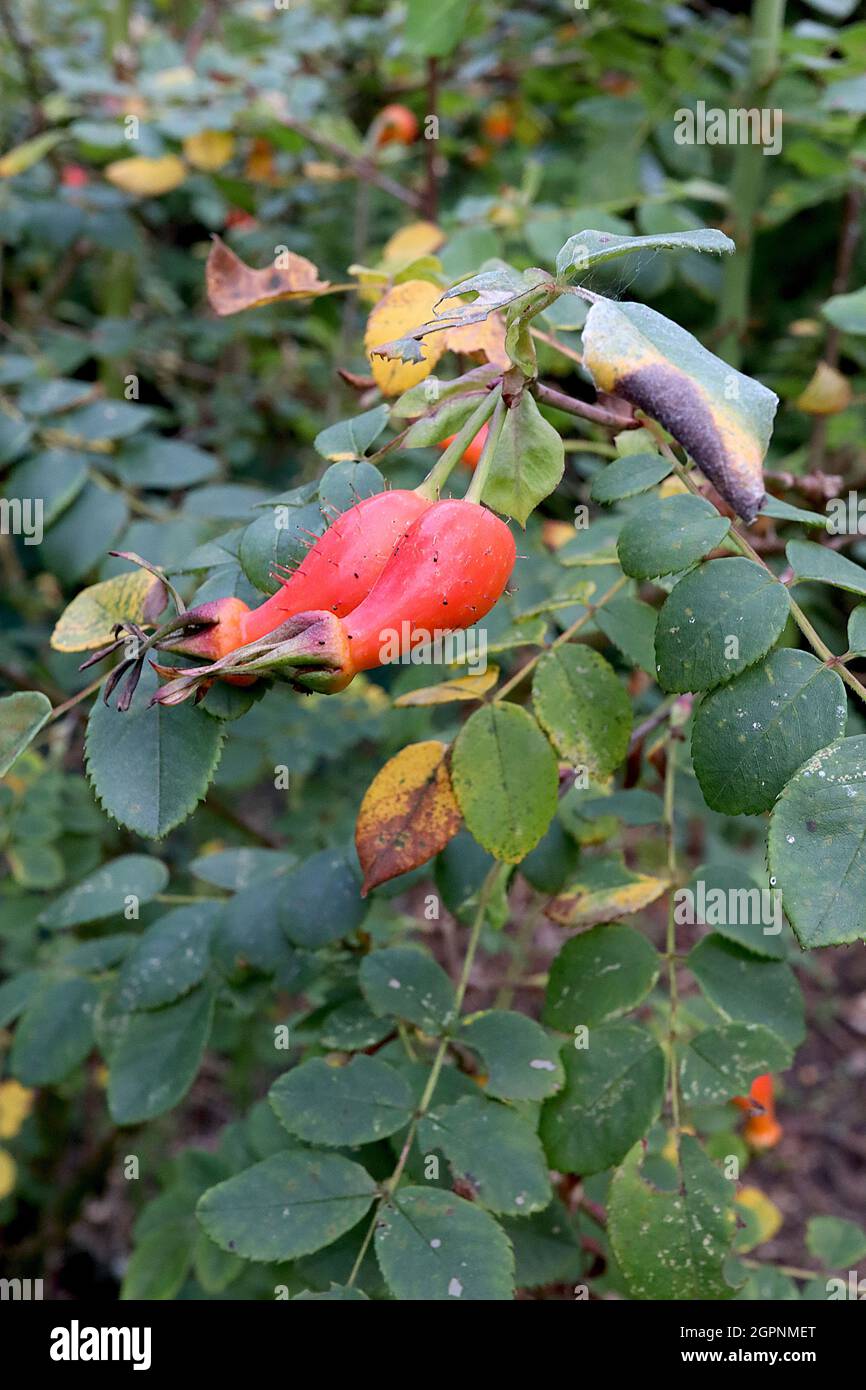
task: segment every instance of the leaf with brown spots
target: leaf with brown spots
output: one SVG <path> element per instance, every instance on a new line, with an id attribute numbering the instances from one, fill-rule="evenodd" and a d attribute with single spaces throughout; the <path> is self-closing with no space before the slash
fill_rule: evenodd
<path id="1" fill-rule="evenodd" d="M 206 281 L 209 304 L 219 316 L 227 316 L 250 308 L 284 300 L 314 297 L 329 290 L 329 284 L 319 280 L 317 267 L 310 261 L 292 252 L 281 252 L 272 265 L 258 270 L 246 265 L 219 237 L 214 236 L 206 267 Z"/>
<path id="2" fill-rule="evenodd" d="M 447 745 L 438 741 L 426 741 L 406 747 L 381 769 L 366 792 L 359 812 L 355 837 L 358 856 L 364 875 L 362 895 L 379 885 L 428 861 L 450 841 L 460 828 L 461 816 L 452 788 L 446 761 Z"/>
<path id="3" fill-rule="evenodd" d="M 618 303 L 595 296 L 583 331 L 584 361 L 598 390 L 621 396 L 661 423 L 690 454 L 698 466 L 740 516 L 753 521 L 764 498 L 762 464 L 768 446 L 778 400 L 774 393 L 707 351 L 692 335 L 646 305 L 627 302 Z"/>

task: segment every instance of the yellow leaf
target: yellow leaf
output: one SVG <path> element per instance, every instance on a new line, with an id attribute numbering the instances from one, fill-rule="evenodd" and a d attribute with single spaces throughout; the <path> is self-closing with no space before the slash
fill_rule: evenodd
<path id="1" fill-rule="evenodd" d="M 63 131 L 49 131 L 37 136 L 15 147 L 0 158 L 0 178 L 13 177 L 34 166 L 65 136 Z"/>
<path id="2" fill-rule="evenodd" d="M 312 160 L 304 163 L 303 172 L 306 177 L 316 182 L 339 182 L 348 177 L 344 170 L 335 164 L 325 161 L 316 161 Z"/>
<path id="3" fill-rule="evenodd" d="M 4 1199 L 14 1191 L 16 1182 L 17 1172 L 16 1163 L 10 1154 L 4 1149 L 0 1149 L 0 1200 Z"/>
<path id="4" fill-rule="evenodd" d="M 146 571 L 138 569 L 98 583 L 81 591 L 64 610 L 51 636 L 51 645 L 56 651 L 75 652 L 98 647 L 112 640 L 114 625 L 122 620 L 129 620 L 140 624 L 145 621 L 145 606 L 148 598 L 156 599 L 158 580 Z M 157 611 L 164 607 L 164 600 Z"/>
<path id="5" fill-rule="evenodd" d="M 395 706 L 400 707 L 425 706 L 442 704 L 457 701 L 477 700 L 496 683 L 500 668 L 491 665 L 484 673 L 459 677 L 431 686 L 422 687 L 408 692 L 395 700 Z"/>
<path id="6" fill-rule="evenodd" d="M 410 280 L 396 286 L 386 293 L 370 314 L 364 340 L 374 379 L 385 396 L 399 395 L 428 376 L 445 350 L 442 333 L 430 335 L 421 340 L 422 362 L 410 362 L 385 359 L 372 355 L 373 348 L 400 337 L 430 320 L 441 292 L 435 285 L 423 280 Z"/>
<path id="7" fill-rule="evenodd" d="M 183 142 L 183 149 L 185 157 L 192 166 L 202 171 L 215 171 L 224 167 L 231 159 L 234 153 L 235 139 L 231 132 L 212 130 L 207 130 L 187 137 Z"/>
<path id="8" fill-rule="evenodd" d="M 446 350 L 462 354 L 483 354 L 487 361 L 506 370 L 510 367 L 510 360 L 505 348 L 505 325 L 499 316 L 492 314 L 485 319 L 475 323 L 470 323 L 449 329 L 444 335 Z"/>
<path id="9" fill-rule="evenodd" d="M 803 412 L 814 415 L 830 415 L 840 413 L 850 405 L 852 397 L 852 389 L 849 381 L 839 370 L 820 360 L 809 383 L 794 403 Z"/>
<path id="10" fill-rule="evenodd" d="M 24 1121 L 31 1112 L 35 1095 L 34 1091 L 23 1086 L 17 1080 L 8 1080 L 0 1083 L 0 1138 L 7 1139 L 14 1138 L 19 1132 Z"/>
<path id="11" fill-rule="evenodd" d="M 251 181 L 269 184 L 275 183 L 277 176 L 273 148 L 268 140 L 257 137 L 254 141 L 245 165 L 245 177 Z"/>
<path id="12" fill-rule="evenodd" d="M 735 1247 L 738 1252 L 745 1253 L 773 1238 L 782 1226 L 783 1220 L 782 1213 L 768 1197 L 756 1187 L 744 1186 L 735 1197 L 735 1204 L 740 1218 L 746 1222 L 745 1229 L 738 1232 Z"/>
<path id="13" fill-rule="evenodd" d="M 596 869 L 589 867 L 584 876 L 585 882 L 579 879 L 553 900 L 546 912 L 553 921 L 568 927 L 587 926 L 615 919 L 641 910 L 660 896 L 668 886 L 666 880 L 642 874 L 633 874 L 622 866 L 615 867 L 598 860 Z"/>
<path id="14" fill-rule="evenodd" d="M 443 232 L 434 223 L 422 220 L 412 223 L 396 232 L 385 245 L 382 255 L 383 265 L 389 269 L 403 266 L 422 257 L 432 254 L 442 246 L 445 240 Z"/>
<path id="15" fill-rule="evenodd" d="M 459 830 L 462 818 L 452 788 L 446 760 L 448 745 L 432 740 L 408 746 L 395 756 L 377 774 L 364 796 L 356 825 L 355 842 L 364 877 L 362 895 L 382 883 L 425 863 L 441 850 Z"/>
<path id="16" fill-rule="evenodd" d="M 109 182 L 123 191 L 132 195 L 142 197 L 160 196 L 180 186 L 184 181 L 187 171 L 184 161 L 174 154 L 156 158 L 133 157 L 111 162 L 105 169 L 105 176 Z"/>
<path id="17" fill-rule="evenodd" d="M 672 474 L 662 481 L 658 486 L 657 493 L 659 497 L 664 498 L 685 493 L 689 491 L 685 483 L 678 477 Z"/>
<path id="18" fill-rule="evenodd" d="M 289 251 L 280 251 L 272 265 L 257 270 L 247 265 L 218 237 L 214 236 L 206 268 L 206 282 L 209 302 L 218 315 L 225 316 L 250 308 L 283 300 L 314 297 L 328 289 L 328 283 L 319 281 L 317 267 L 307 259 Z"/>
<path id="19" fill-rule="evenodd" d="M 181 87 L 190 85 L 196 81 L 196 74 L 194 69 L 185 65 L 178 65 L 171 68 L 165 68 L 153 75 L 151 79 L 154 85 L 164 90 L 175 90 Z"/>

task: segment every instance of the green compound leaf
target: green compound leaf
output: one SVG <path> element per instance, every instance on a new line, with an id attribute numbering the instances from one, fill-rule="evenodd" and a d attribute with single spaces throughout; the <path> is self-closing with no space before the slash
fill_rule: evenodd
<path id="1" fill-rule="evenodd" d="M 617 546 L 620 564 L 624 572 L 633 578 L 648 579 L 686 570 L 720 544 L 729 530 L 729 523 L 706 499 L 689 494 L 682 494 L 666 498 L 647 500 L 630 515 L 619 534 Z"/>
<path id="2" fill-rule="evenodd" d="M 201 905 L 193 904 L 177 908 L 157 920 L 136 940 L 121 969 L 118 982 L 118 1006 L 125 1010 L 149 1009 L 159 1007 L 184 995 L 204 978 L 210 962 L 210 942 L 214 921 L 221 908 L 219 904 L 205 900 Z"/>
<path id="3" fill-rule="evenodd" d="M 789 648 L 772 652 L 765 660 L 707 696 L 697 710 L 692 730 L 692 755 L 695 772 L 708 807 L 729 814 L 756 814 L 770 809 L 787 782 L 807 758 L 844 735 L 847 719 L 846 691 L 839 675 L 826 667 L 811 654 Z"/>
<path id="4" fill-rule="evenodd" d="M 120 1125 L 139 1123 L 164 1113 L 180 1101 L 196 1076 L 211 1029 L 214 1001 L 212 991 L 203 985 L 179 1001 L 163 1008 L 135 1013 L 123 1019 L 118 1038 L 109 1055 L 108 1105 L 113 1121 Z"/>
<path id="5" fill-rule="evenodd" d="M 586 1175 L 602 1171 L 620 1162 L 639 1138 L 644 1136 L 660 1112 L 664 1090 L 665 1060 L 661 1048 L 645 1029 L 627 1023 L 613 1023 L 590 1029 L 586 1048 L 568 1044 L 561 1050 L 566 1076 L 564 1089 L 543 1106 L 539 1132 L 551 1165 L 561 1171 Z"/>
<path id="6" fill-rule="evenodd" d="M 136 907 L 148 902 L 165 889 L 169 879 L 168 868 L 158 859 L 145 855 L 125 855 L 106 863 L 64 893 L 42 912 L 38 920 L 41 925 L 57 930 L 104 919 L 123 912 L 129 900 L 137 900 Z"/>
<path id="7" fill-rule="evenodd" d="M 523 394 L 518 405 L 507 411 L 503 427 L 497 442 L 489 475 L 484 487 L 483 498 L 485 503 L 500 513 L 514 517 L 523 527 L 536 506 L 556 488 L 562 477 L 564 469 L 564 446 L 560 434 L 541 414 L 533 398 L 528 394 Z"/>
<path id="8" fill-rule="evenodd" d="M 606 777 L 623 761 L 627 753 L 632 721 L 631 705 L 624 687 L 607 661 L 592 649 L 582 644 L 568 644 L 549 650 L 540 658 L 533 681 L 533 704 L 538 719 L 559 753 L 574 765 L 586 768 L 591 775 Z"/>
<path id="9" fill-rule="evenodd" d="M 468 828 L 477 841 L 500 861 L 517 864 L 542 838 L 557 810 L 558 770 L 555 753 L 530 713 L 514 704 L 496 703 L 477 710 L 463 726 L 454 746 L 451 771 L 454 792 Z"/>
<path id="10" fill-rule="evenodd" d="M 460 1029 L 459 1040 L 480 1054 L 487 1078 L 485 1089 L 487 1094 L 501 1099 L 539 1101 L 554 1094 L 562 1085 L 564 1073 L 559 1056 L 559 1044 L 553 1041 L 539 1024 L 521 1014 L 503 1010 L 492 1010 L 469 1017 Z"/>
<path id="11" fill-rule="evenodd" d="M 703 691 L 726 682 L 761 659 L 777 641 L 787 622 L 790 609 L 788 591 L 762 567 L 744 557 L 709 560 L 679 581 L 660 610 L 656 632 L 656 656 L 659 684 L 668 692 Z"/>
<path id="12" fill-rule="evenodd" d="M 16 693 L 0 698 L 0 777 L 4 776 L 48 720 L 52 711 L 51 703 L 43 693 L 30 691 Z"/>
<path id="13" fill-rule="evenodd" d="M 146 664 L 130 710 L 121 712 L 97 699 L 88 718 L 86 741 L 87 773 L 103 809 L 120 824 L 147 838 L 160 839 L 188 818 L 207 791 L 220 759 L 224 738 L 223 724 L 188 704 L 173 708 L 147 705 L 158 683 L 155 674 Z"/>
<path id="14" fill-rule="evenodd" d="M 383 1275 L 393 1295 L 401 1301 L 443 1301 L 453 1299 L 469 1301 L 509 1301 L 514 1295 L 514 1258 L 511 1246 L 500 1225 L 479 1207 L 443 1190 L 407 1186 L 382 1208 L 375 1235 L 376 1254 Z"/>
<path id="15" fill-rule="evenodd" d="M 546 1207 L 553 1196 L 544 1152 L 534 1129 L 510 1108 L 480 1096 L 467 1096 L 454 1105 L 438 1107 L 419 1125 L 418 1139 L 422 1151 L 441 1150 L 449 1162 L 455 1177 L 470 1185 L 478 1202 L 493 1212 L 516 1216 L 527 1216 Z"/>
<path id="16" fill-rule="evenodd" d="M 786 547 L 786 555 L 798 581 L 817 581 L 861 595 L 866 595 L 866 570 L 837 552 L 815 542 L 803 541 L 790 541 Z"/>
<path id="17" fill-rule="evenodd" d="M 386 948 L 371 952 L 363 959 L 359 973 L 359 981 L 366 1000 L 374 1013 L 403 1019 L 414 1024 L 428 1034 L 436 1035 L 448 1027 L 453 1018 L 455 1007 L 454 987 L 443 969 L 420 947 L 406 946 Z"/>
<path id="18" fill-rule="evenodd" d="M 790 781 L 779 798 L 771 818 L 768 851 L 769 869 L 782 893 L 783 906 L 801 945 L 806 948 L 846 943 L 866 937 L 866 736 L 849 737 L 815 754 Z"/>
<path id="19" fill-rule="evenodd" d="M 618 394 L 660 422 L 691 455 L 708 478 L 746 521 L 752 521 L 764 498 L 762 467 L 778 402 L 776 395 L 705 349 L 691 334 L 644 304 L 594 298 L 582 334 L 584 361 L 598 390 Z"/>
<path id="20" fill-rule="evenodd" d="M 688 955 L 688 965 L 708 1000 L 730 1021 L 764 1025 L 792 1049 L 802 1042 L 805 1033 L 802 995 L 792 969 L 782 962 L 755 959 L 754 955 L 716 934 L 711 934 L 698 943 Z"/>
<path id="21" fill-rule="evenodd" d="M 98 995 L 94 984 L 80 977 L 47 983 L 30 1001 L 17 1027 L 10 1057 L 10 1069 L 16 1079 L 28 1086 L 54 1085 L 63 1080 L 87 1056 L 93 1045 L 93 1019 Z"/>
<path id="22" fill-rule="evenodd" d="M 405 1079 L 386 1062 L 360 1054 L 344 1066 L 331 1066 L 321 1058 L 313 1058 L 278 1078 L 269 1091 L 269 1098 L 275 1114 L 288 1131 L 311 1145 L 350 1146 L 372 1142 L 390 1135 L 408 1123 L 413 1111 L 413 1096 Z"/>
<path id="23" fill-rule="evenodd" d="M 595 614 L 595 624 L 617 648 L 631 665 L 642 669 L 655 679 L 656 673 L 655 646 L 655 634 L 658 616 L 657 610 L 640 600 L 620 594 Z"/>
<path id="24" fill-rule="evenodd" d="M 682 1095 L 687 1103 L 695 1105 L 713 1105 L 728 1101 L 736 1095 L 748 1095 L 753 1080 L 760 1074 L 780 1071 L 790 1065 L 793 1051 L 776 1035 L 761 1025 L 740 1023 L 705 1029 L 694 1038 L 683 1055 L 681 1066 Z"/>
<path id="25" fill-rule="evenodd" d="M 658 1192 L 641 1175 L 642 1146 L 635 1145 L 612 1180 L 609 1202 L 609 1232 L 613 1249 L 633 1297 L 644 1300 L 730 1299 L 734 1292 L 724 1279 L 723 1266 L 735 1236 L 734 1184 L 725 1179 L 691 1136 L 682 1136 L 680 1154 L 682 1191 Z"/>
<path id="26" fill-rule="evenodd" d="M 254 1262 L 290 1260 L 326 1247 L 354 1226 L 368 1211 L 376 1192 L 375 1183 L 364 1168 L 340 1155 L 306 1149 L 275 1154 L 205 1192 L 197 1204 L 197 1217 L 212 1240 L 223 1249 Z"/>
<path id="27" fill-rule="evenodd" d="M 659 453 L 640 453 L 615 459 L 593 478 L 590 494 L 591 499 L 599 504 L 607 505 L 639 494 L 655 486 L 670 474 L 674 465 Z"/>
<path id="28" fill-rule="evenodd" d="M 658 978 L 659 958 L 654 948 L 638 930 L 625 924 L 598 925 L 566 942 L 551 965 L 542 1018 L 547 1026 L 569 1034 L 579 1025 L 593 1026 L 617 1017 L 639 1004 L 650 991 Z"/>

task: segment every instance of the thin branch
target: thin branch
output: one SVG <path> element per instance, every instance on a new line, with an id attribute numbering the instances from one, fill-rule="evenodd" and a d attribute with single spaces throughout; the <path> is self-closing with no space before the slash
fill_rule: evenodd
<path id="1" fill-rule="evenodd" d="M 312 144 L 319 146 L 333 158 L 348 166 L 358 178 L 373 184 L 394 198 L 417 212 L 423 211 L 424 201 L 420 194 L 405 187 L 383 172 L 373 160 L 366 156 L 359 156 L 328 137 L 318 132 L 304 122 L 292 117 L 283 117 L 283 123 Z"/>
<path id="2" fill-rule="evenodd" d="M 639 423 L 632 412 L 617 412 L 596 404 L 592 404 L 570 396 L 556 389 L 539 382 L 534 385 L 532 391 L 538 401 L 552 407 L 615 430 L 638 428 Z"/>

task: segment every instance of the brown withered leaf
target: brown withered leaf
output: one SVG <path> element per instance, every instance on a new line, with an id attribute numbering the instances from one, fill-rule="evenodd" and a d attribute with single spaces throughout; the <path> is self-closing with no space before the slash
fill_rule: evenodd
<path id="1" fill-rule="evenodd" d="M 355 842 L 363 876 L 362 896 L 379 885 L 428 861 L 443 848 L 459 830 L 462 819 L 452 788 L 446 760 L 447 744 L 432 740 L 411 745 L 400 752 L 383 767 L 368 788 L 361 805 L 356 827 Z"/>
<path id="2" fill-rule="evenodd" d="M 206 267 L 206 284 L 209 303 L 218 315 L 226 316 L 251 308 L 284 300 L 314 297 L 329 290 L 329 283 L 318 280 L 318 268 L 307 259 L 292 252 L 281 252 L 272 265 L 257 270 L 245 264 L 218 236 L 214 236 Z"/>

